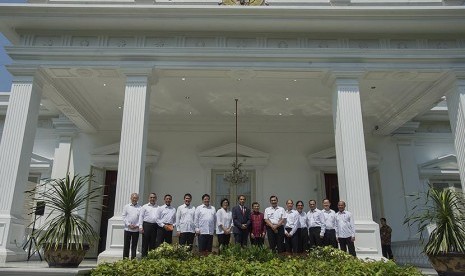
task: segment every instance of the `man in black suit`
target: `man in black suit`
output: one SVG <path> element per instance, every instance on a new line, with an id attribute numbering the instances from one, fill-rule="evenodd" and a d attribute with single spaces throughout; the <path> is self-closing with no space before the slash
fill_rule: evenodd
<path id="1" fill-rule="evenodd" d="M 251 210 L 245 206 L 246 198 L 244 195 L 239 195 L 238 200 L 239 204 L 232 209 L 233 225 L 234 223 L 233 232 L 236 245 L 239 244 L 243 247 L 247 246 L 247 243 L 249 234 L 249 230 L 251 223 L 250 217 L 251 213 Z"/>

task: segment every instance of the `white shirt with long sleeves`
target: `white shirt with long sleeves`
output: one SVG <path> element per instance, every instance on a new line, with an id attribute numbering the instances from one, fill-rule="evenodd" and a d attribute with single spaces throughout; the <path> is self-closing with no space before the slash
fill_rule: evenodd
<path id="1" fill-rule="evenodd" d="M 308 220 L 307 215 L 306 213 L 302 211 L 300 214 L 298 211 L 299 216 L 300 228 L 308 228 Z"/>
<path id="2" fill-rule="evenodd" d="M 174 225 L 176 221 L 176 208 L 175 208 L 172 206 L 167 206 L 166 204 L 159 207 L 159 213 L 157 221 L 157 223 L 160 227 L 164 227 L 166 225 L 164 224 L 169 224 Z"/>
<path id="3" fill-rule="evenodd" d="M 186 232 L 195 233 L 194 217 L 195 213 L 195 207 L 192 205 L 187 206 L 186 204 L 183 204 L 177 208 L 176 217 L 176 230 L 181 233 L 182 233 Z"/>
<path id="4" fill-rule="evenodd" d="M 308 227 L 310 228 L 315 227 L 319 227 L 321 228 L 320 232 L 320 236 L 323 236 L 325 232 L 325 219 L 323 214 L 320 209 L 315 208 L 314 210 L 309 210 L 307 214 L 308 220 Z"/>
<path id="5" fill-rule="evenodd" d="M 147 203 L 141 207 L 139 218 L 139 228 L 142 229 L 144 220 L 146 222 L 153 223 L 157 223 L 158 214 L 159 210 L 159 206 L 156 204 L 153 205 L 149 203 Z"/>
<path id="6" fill-rule="evenodd" d="M 286 210 L 286 221 L 285 228 L 291 228 L 291 231 L 288 233 L 292 236 L 296 232 L 299 227 L 300 229 L 300 220 L 298 211 L 294 210 Z"/>
<path id="7" fill-rule="evenodd" d="M 135 205 L 131 203 L 126 205 L 123 208 L 122 216 L 124 224 L 124 230 L 127 231 L 134 232 L 138 232 L 139 230 L 139 218 L 141 206 L 140 205 L 136 203 Z M 129 225 L 134 225 L 138 227 L 136 228 L 129 228 Z"/>
<path id="8" fill-rule="evenodd" d="M 354 220 L 352 215 L 349 211 L 345 211 L 341 212 L 340 211 L 336 213 L 336 237 L 338 238 L 342 238 L 355 237 L 355 227 Z"/>
<path id="9" fill-rule="evenodd" d="M 231 228 L 233 224 L 232 212 L 229 210 L 226 211 L 224 208 L 220 208 L 216 213 L 216 234 L 224 234 L 224 232 L 223 228 L 231 230 Z"/>
<path id="10" fill-rule="evenodd" d="M 336 225 L 336 214 L 334 210 L 330 209 L 328 210 L 322 210 L 322 212 L 325 218 L 325 225 L 327 230 L 335 229 Z"/>
<path id="11" fill-rule="evenodd" d="M 215 207 L 214 207 L 210 205 L 208 207 L 203 204 L 199 206 L 198 206 L 195 211 L 194 222 L 196 231 L 197 231 L 201 234 L 205 234 L 212 235 L 214 234 L 216 217 L 216 212 Z"/>
<path id="12" fill-rule="evenodd" d="M 274 208 L 271 206 L 266 208 L 264 213 L 264 217 L 265 221 L 267 218 L 271 223 L 275 225 L 278 224 L 279 220 L 287 218 L 286 217 L 286 213 L 283 207 L 278 206 L 275 208 Z"/>

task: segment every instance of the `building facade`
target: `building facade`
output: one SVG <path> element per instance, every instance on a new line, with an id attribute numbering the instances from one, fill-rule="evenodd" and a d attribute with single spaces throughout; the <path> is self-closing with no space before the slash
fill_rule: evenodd
<path id="1" fill-rule="evenodd" d="M 0 189 L 0 261 L 5 262 L 24 259 L 26 254 L 19 244 L 27 233 L 28 219 L 24 189 L 45 177 L 63 177 L 68 173 L 93 174 L 98 185 L 105 185 L 107 212 L 87 211 L 85 215 L 101 233 L 101 243 L 89 254 L 103 261 L 120 259 L 122 255 L 123 230 L 121 211 L 132 192 L 139 192 L 143 203 L 150 192 L 173 195 L 175 205 L 181 204 L 184 193 L 193 193 L 195 205 L 199 205 L 201 194 L 210 193 L 215 204 L 223 197 L 235 198 L 239 194 L 246 194 L 249 203 L 257 200 L 265 209 L 270 195 L 277 195 L 282 205 L 286 199 L 302 200 L 330 198 L 333 202 L 345 200 L 356 221 L 356 247 L 358 256 L 381 258 L 378 219 L 385 216 L 392 228 L 395 253 L 399 259 L 416 264 L 425 262 L 418 255 L 418 237 L 402 223 L 412 206 L 408 195 L 424 190 L 428 182 L 438 186 L 463 189 L 465 176 L 465 8 L 462 1 L 316 1 L 312 0 L 224 2 L 210 1 L 35 1 L 25 4 L 0 4 L 0 31 L 13 43 L 5 49 L 14 62 L 7 68 L 15 78 L 10 92 L 1 94 Z M 239 140 L 238 155 L 251 180 L 243 185 L 231 186 L 223 180 L 235 156 L 234 101 L 239 98 L 238 123 Z"/>

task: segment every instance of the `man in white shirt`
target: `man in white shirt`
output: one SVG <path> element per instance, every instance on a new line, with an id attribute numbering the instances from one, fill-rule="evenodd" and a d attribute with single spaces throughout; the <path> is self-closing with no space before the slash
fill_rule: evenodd
<path id="1" fill-rule="evenodd" d="M 194 217 L 195 211 L 195 207 L 191 203 L 192 197 L 190 193 L 186 193 L 184 196 L 184 204 L 177 208 L 176 217 L 176 224 L 177 235 L 179 238 L 179 245 L 187 245 L 191 250 L 195 235 Z"/>
<path id="2" fill-rule="evenodd" d="M 325 218 L 325 231 L 323 239 L 323 245 L 326 246 L 331 246 L 334 248 L 338 248 L 338 244 L 336 238 L 335 226 L 336 224 L 336 214 L 334 210 L 330 209 L 331 203 L 329 199 L 324 199 L 323 201 L 323 205 L 324 209 L 322 211 Z"/>
<path id="3" fill-rule="evenodd" d="M 297 253 L 300 233 L 300 226 L 299 213 L 295 210 L 293 210 L 293 202 L 290 198 L 286 203 L 286 221 L 284 235 L 285 233 L 285 242 L 286 252 L 291 253 Z"/>
<path id="4" fill-rule="evenodd" d="M 353 217 L 351 213 L 345 210 L 346 204 L 344 201 L 338 201 L 338 207 L 339 211 L 336 215 L 336 237 L 339 244 L 341 250 L 346 252 L 348 248 L 350 254 L 356 257 L 356 253 L 354 244 L 355 238 L 355 226 Z"/>
<path id="5" fill-rule="evenodd" d="M 278 200 L 277 196 L 270 196 L 270 202 L 271 206 L 265 209 L 264 215 L 267 231 L 269 245 L 271 250 L 276 252 L 276 251 L 280 253 L 284 252 L 284 226 L 286 223 L 286 214 L 284 208 L 278 206 Z"/>
<path id="6" fill-rule="evenodd" d="M 155 193 L 150 193 L 149 198 L 149 202 L 141 207 L 139 218 L 139 230 L 142 234 L 142 257 L 146 257 L 149 250 L 155 249 L 158 224 L 157 226 L 158 210 L 159 206 L 156 204 L 157 196 Z"/>
<path id="7" fill-rule="evenodd" d="M 172 242 L 172 236 L 174 227 L 176 220 L 176 209 L 171 205 L 172 199 L 171 195 L 168 194 L 164 196 L 165 205 L 159 207 L 157 222 L 158 226 L 157 234 L 156 247 L 160 246 L 164 242 L 171 244 Z"/>
<path id="8" fill-rule="evenodd" d="M 139 196 L 137 193 L 132 193 L 130 197 L 131 203 L 124 206 L 123 209 L 122 216 L 124 224 L 124 237 L 123 258 L 129 258 L 129 249 L 131 249 L 131 259 L 136 258 L 138 239 L 139 241 L 139 217 L 141 206 L 138 204 Z"/>
<path id="9" fill-rule="evenodd" d="M 310 248 L 318 246 L 322 246 L 322 240 L 324 236 L 325 231 L 324 216 L 320 210 L 316 208 L 316 200 L 310 200 L 309 205 L 310 209 L 307 214 L 308 221 L 309 237 L 309 244 Z"/>
<path id="10" fill-rule="evenodd" d="M 194 221 L 196 233 L 198 236 L 198 242 L 199 252 L 212 252 L 213 237 L 216 221 L 216 212 L 215 207 L 210 205 L 210 197 L 208 194 L 204 194 L 202 197 L 203 204 L 197 207 L 195 211 Z"/>

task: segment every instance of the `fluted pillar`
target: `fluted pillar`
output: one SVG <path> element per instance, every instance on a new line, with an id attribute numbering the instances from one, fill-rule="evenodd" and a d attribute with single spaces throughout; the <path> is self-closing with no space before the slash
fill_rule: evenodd
<path id="1" fill-rule="evenodd" d="M 121 215 L 124 205 L 129 202 L 130 194 L 134 192 L 139 192 L 143 189 L 145 173 L 145 165 L 147 138 L 147 129 L 149 113 L 150 89 L 147 77 L 128 77 L 126 84 L 121 135 L 116 193 L 115 199 L 114 216 L 108 221 L 108 227 L 106 245 L 106 250 L 99 255 L 98 262 L 111 261 L 117 260 L 122 258 L 123 242 L 123 232 L 124 226 Z"/>
<path id="2" fill-rule="evenodd" d="M 16 78 L 13 82 L 0 148 L 0 189 L 1 193 L 0 200 L 0 263 L 11 261 L 24 260 L 26 257 L 26 253 L 20 246 L 23 239 L 25 227 L 25 222 L 22 217 L 24 201 L 24 193 L 28 176 L 32 152 L 37 125 L 42 89 L 42 83 L 39 78 L 25 77 L 20 78 Z"/>
<path id="3" fill-rule="evenodd" d="M 356 246 L 358 257 L 368 257 L 379 258 L 381 255 L 381 247 L 379 239 L 379 229 L 377 224 L 373 222 L 371 205 L 370 192 L 363 126 L 361 108 L 359 87 L 357 79 L 351 78 L 336 78 L 333 96 L 333 115 L 338 179 L 340 199 L 345 201 L 347 205 L 347 210 L 353 213 L 355 219 L 356 229 Z"/>
<path id="4" fill-rule="evenodd" d="M 458 166 L 459 170 L 462 189 L 465 193 L 465 79 L 458 79 L 455 87 L 447 93 L 446 97 L 451 128 L 453 136 Z"/>

